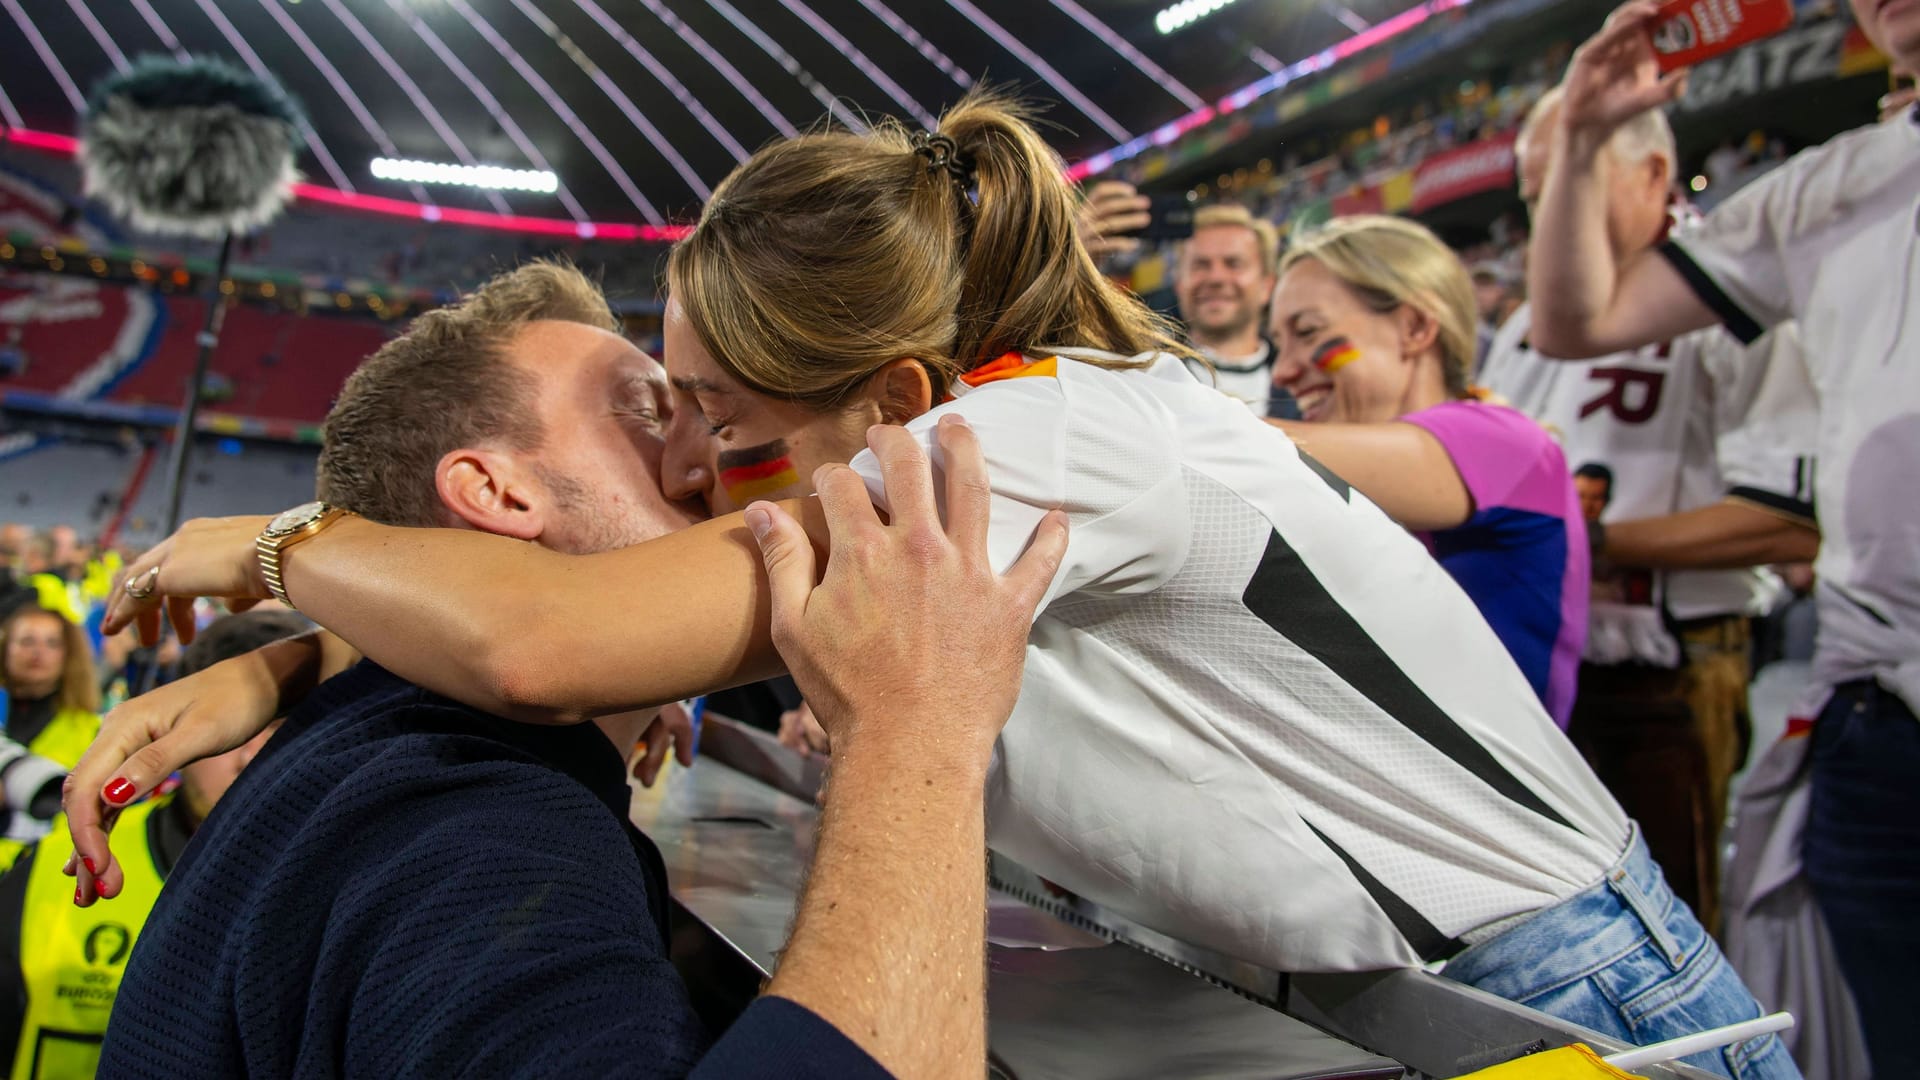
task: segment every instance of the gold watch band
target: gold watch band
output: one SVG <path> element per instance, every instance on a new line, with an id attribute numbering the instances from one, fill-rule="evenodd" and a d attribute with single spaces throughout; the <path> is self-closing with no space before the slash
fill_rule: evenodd
<path id="1" fill-rule="evenodd" d="M 296 543 L 309 539 L 342 518 L 350 515 L 351 511 L 334 506 L 305 526 L 294 532 L 278 536 L 263 533 L 255 539 L 256 554 L 263 579 L 273 597 L 290 607 L 298 608 L 289 597 L 283 579 L 282 558 L 285 551 Z"/>

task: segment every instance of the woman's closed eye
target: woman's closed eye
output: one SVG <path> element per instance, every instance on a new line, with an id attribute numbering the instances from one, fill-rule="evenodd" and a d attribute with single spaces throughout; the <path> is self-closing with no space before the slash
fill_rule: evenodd
<path id="1" fill-rule="evenodd" d="M 734 422 L 734 417 L 717 406 L 700 402 L 699 406 L 702 418 L 710 436 L 725 439 Z"/>

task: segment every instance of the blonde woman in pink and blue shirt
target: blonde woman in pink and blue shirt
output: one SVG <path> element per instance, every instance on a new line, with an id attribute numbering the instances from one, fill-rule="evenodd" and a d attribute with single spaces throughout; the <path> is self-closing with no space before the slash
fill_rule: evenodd
<path id="1" fill-rule="evenodd" d="M 1303 421 L 1275 421 L 1309 454 L 1418 535 L 1468 594 L 1563 730 L 1571 710 L 1586 627 L 1590 569 L 1585 524 L 1562 450 L 1547 432 L 1520 412 L 1477 398 L 1467 384 L 1477 342 L 1471 279 L 1455 254 L 1424 227 L 1402 218 L 1364 215 L 1338 219 L 1295 240 L 1283 260 L 1270 314 L 1270 331 L 1277 348 L 1274 380 L 1297 398 Z"/>

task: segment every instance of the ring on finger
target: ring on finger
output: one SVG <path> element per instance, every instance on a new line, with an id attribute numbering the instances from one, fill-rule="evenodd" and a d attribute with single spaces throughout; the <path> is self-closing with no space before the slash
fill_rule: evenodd
<path id="1" fill-rule="evenodd" d="M 161 568 L 157 565 L 142 574 L 128 580 L 125 586 L 126 594 L 135 600 L 144 600 L 150 598 L 154 593 L 157 583 L 157 578 Z M 136 583 L 144 579 L 146 584 L 144 589 L 136 588 Z"/>

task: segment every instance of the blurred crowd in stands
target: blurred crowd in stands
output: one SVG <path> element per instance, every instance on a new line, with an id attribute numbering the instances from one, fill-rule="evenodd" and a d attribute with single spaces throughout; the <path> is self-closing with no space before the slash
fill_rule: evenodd
<path id="1" fill-rule="evenodd" d="M 38 531 L 17 522 L 0 524 L 0 623 L 10 623 L 15 616 L 54 616 L 75 629 L 65 638 L 54 668 L 61 672 L 62 707 L 91 714 L 96 728 L 98 713 L 166 678 L 179 658 L 179 645 L 171 639 L 156 649 L 138 649 L 128 635 L 102 636 L 100 628 L 107 600 L 123 566 L 138 550 L 89 542 L 74 526 L 60 525 Z M 26 701 L 43 700 L 45 687 L 23 673 L 12 650 L 19 649 L 20 634 L 9 634 L 5 678 L 0 680 L 0 718 L 8 718 Z M 17 735 L 18 727 L 7 719 L 8 731 Z"/>

